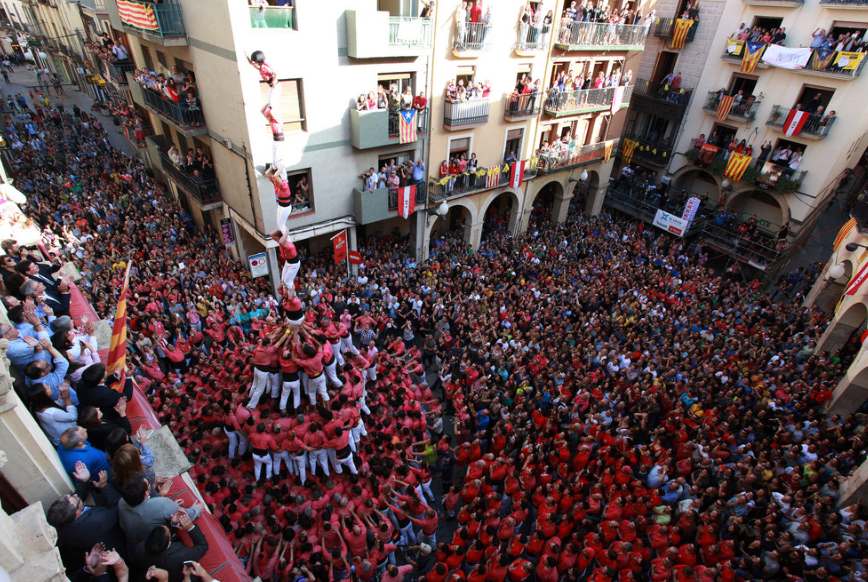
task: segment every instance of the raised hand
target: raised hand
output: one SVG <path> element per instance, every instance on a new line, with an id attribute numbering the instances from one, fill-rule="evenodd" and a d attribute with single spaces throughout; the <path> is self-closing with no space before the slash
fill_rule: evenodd
<path id="1" fill-rule="evenodd" d="M 73 475 L 77 480 L 81 482 L 87 482 L 90 478 L 90 472 L 87 467 L 82 461 L 78 461 L 75 465 Z"/>

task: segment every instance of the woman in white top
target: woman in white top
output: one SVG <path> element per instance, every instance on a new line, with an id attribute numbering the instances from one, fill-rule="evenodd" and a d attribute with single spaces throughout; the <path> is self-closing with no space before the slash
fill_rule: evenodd
<path id="1" fill-rule="evenodd" d="M 63 406 L 52 400 L 51 395 L 52 391 L 50 387 L 40 383 L 32 384 L 27 390 L 27 396 L 31 409 L 45 433 L 54 445 L 58 446 L 60 442 L 60 437 L 64 431 L 77 425 L 78 413 L 70 398 L 69 386 L 66 380 L 61 387 L 59 400 L 63 402 Z"/>

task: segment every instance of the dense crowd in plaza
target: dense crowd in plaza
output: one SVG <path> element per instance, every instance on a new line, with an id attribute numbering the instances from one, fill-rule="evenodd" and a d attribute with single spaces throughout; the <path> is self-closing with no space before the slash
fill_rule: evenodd
<path id="1" fill-rule="evenodd" d="M 72 577 L 87 581 L 110 567 L 119 579 L 148 577 L 176 581 L 209 576 L 199 564 L 209 547 L 196 524 L 202 511 L 214 513 L 250 574 L 276 581 L 482 582 L 807 580 L 868 579 L 864 512 L 858 505 L 837 508 L 840 484 L 865 458 L 864 419 L 823 416 L 822 406 L 859 348 L 858 338 L 833 355 L 814 350 L 828 318 L 795 302 L 774 303 L 736 271 L 714 272 L 683 241 L 620 216 L 573 213 L 563 225 L 534 220 L 528 232 L 514 238 L 504 225 L 488 234 L 475 253 L 455 230 L 434 237 L 431 255 L 418 265 L 407 240 L 391 237 L 360 241 L 364 265 L 351 278 L 327 256 L 310 256 L 281 236 L 281 253 L 295 281 L 274 296 L 265 279 L 253 279 L 230 257 L 212 227 L 199 228 L 160 185 L 149 179 L 142 164 L 111 148 L 100 122 L 77 109 L 7 122 L 6 132 L 17 145 L 10 170 L 17 187 L 28 196 L 27 214 L 44 228 L 44 241 L 61 261 L 72 261 L 83 276 L 77 285 L 101 318 L 111 319 L 130 260 L 129 376 L 121 391 L 113 390 L 90 320 L 76 328 L 68 317 L 71 282 L 14 241 L 4 241 L 3 279 L 11 325 L 0 326 L 11 364 L 25 380 L 25 399 L 78 487 L 77 496 L 63 496 L 47 509 Z M 152 470 L 154 456 L 142 431 L 133 431 L 125 407 L 134 390 L 142 390 L 187 454 L 204 503 L 179 508 Z M 192 547 L 174 536 L 185 529 Z M 97 506 L 81 505 L 90 492 Z"/>

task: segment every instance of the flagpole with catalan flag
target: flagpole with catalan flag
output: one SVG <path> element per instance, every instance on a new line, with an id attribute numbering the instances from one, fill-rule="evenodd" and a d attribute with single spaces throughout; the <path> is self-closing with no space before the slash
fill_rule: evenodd
<path id="1" fill-rule="evenodd" d="M 107 373 L 118 375 L 119 381 L 109 387 L 122 393 L 125 382 L 127 339 L 127 295 L 132 259 L 127 264 L 122 287 L 115 314 L 108 358 Z"/>

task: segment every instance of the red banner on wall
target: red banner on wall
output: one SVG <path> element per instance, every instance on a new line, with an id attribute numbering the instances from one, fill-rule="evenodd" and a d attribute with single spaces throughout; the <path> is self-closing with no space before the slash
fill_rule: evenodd
<path id="1" fill-rule="evenodd" d="M 341 233 L 332 239 L 334 250 L 334 260 L 336 264 L 346 260 L 348 251 L 347 238 L 347 232 L 346 230 Z"/>

